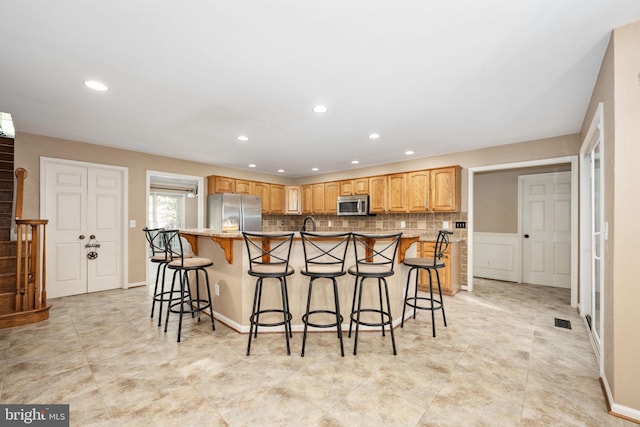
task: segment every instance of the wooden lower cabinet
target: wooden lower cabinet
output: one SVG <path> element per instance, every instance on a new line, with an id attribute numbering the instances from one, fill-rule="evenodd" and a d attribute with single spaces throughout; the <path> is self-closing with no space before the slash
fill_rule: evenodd
<path id="1" fill-rule="evenodd" d="M 439 269 L 440 281 L 442 293 L 446 295 L 452 296 L 459 292 L 461 285 L 461 272 L 460 267 L 461 263 L 460 252 L 460 242 L 451 242 L 448 247 L 443 256 L 445 264 L 444 268 Z M 417 256 L 423 258 L 433 258 L 435 242 L 418 242 Z M 422 291 L 429 292 L 429 280 L 428 273 L 423 270 L 419 270 L 419 276 L 418 289 Z M 437 294 L 437 279 L 434 271 L 432 271 L 433 291 Z"/>

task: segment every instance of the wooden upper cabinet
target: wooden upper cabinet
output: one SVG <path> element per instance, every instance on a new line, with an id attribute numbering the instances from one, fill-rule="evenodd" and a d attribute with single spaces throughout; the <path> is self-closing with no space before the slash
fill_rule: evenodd
<path id="1" fill-rule="evenodd" d="M 431 212 L 458 212 L 460 208 L 460 174 L 461 168 L 458 166 L 449 167 L 430 170 L 430 196 L 429 201 Z"/>
<path id="2" fill-rule="evenodd" d="M 300 215 L 302 212 L 301 186 L 285 186 L 285 208 L 284 215 Z"/>
<path id="3" fill-rule="evenodd" d="M 387 201 L 387 186 L 388 178 L 386 174 L 382 176 L 369 177 L 369 183 L 370 205 L 369 209 L 370 213 L 386 213 L 388 204 Z"/>
<path id="4" fill-rule="evenodd" d="M 340 182 L 328 182 L 324 184 L 324 212 L 327 214 L 337 214 L 337 198 L 340 193 Z"/>
<path id="5" fill-rule="evenodd" d="M 270 192 L 270 209 L 269 213 L 274 214 L 285 214 L 285 186 L 278 184 L 269 184 Z"/>
<path id="6" fill-rule="evenodd" d="M 301 206 L 303 214 L 308 214 L 312 213 L 313 209 L 313 190 L 312 185 L 302 185 L 301 188 Z"/>
<path id="7" fill-rule="evenodd" d="M 407 212 L 407 204 L 406 173 L 399 173 L 397 174 L 392 174 L 388 176 L 388 212 Z"/>
<path id="8" fill-rule="evenodd" d="M 270 199 L 271 193 L 269 184 L 260 182 L 251 182 L 251 194 L 255 196 L 260 196 L 262 201 L 262 213 L 270 213 L 271 209 Z"/>
<path id="9" fill-rule="evenodd" d="M 354 187 L 353 180 L 343 180 L 339 182 L 339 195 L 343 196 L 347 196 L 355 194 L 354 191 Z"/>
<path id="10" fill-rule="evenodd" d="M 325 208 L 324 203 L 325 203 L 324 188 L 325 188 L 324 183 L 312 184 L 312 208 L 311 212 L 315 214 L 322 214 L 325 212 Z"/>
<path id="11" fill-rule="evenodd" d="M 429 170 L 423 170 L 421 171 L 416 171 L 407 173 L 407 207 L 409 212 L 428 212 L 429 208 Z"/>
<path id="12" fill-rule="evenodd" d="M 353 190 L 354 190 L 353 194 L 360 195 L 364 195 L 369 194 L 369 178 L 365 177 L 363 178 L 357 178 L 352 180 L 353 184 Z"/>
<path id="13" fill-rule="evenodd" d="M 247 180 L 243 180 L 237 179 L 235 181 L 235 192 L 238 194 L 247 194 L 247 195 L 251 194 L 251 181 Z"/>
<path id="14" fill-rule="evenodd" d="M 227 193 L 235 193 L 235 179 L 226 177 L 218 176 L 208 176 L 207 179 L 208 190 L 208 194 Z"/>

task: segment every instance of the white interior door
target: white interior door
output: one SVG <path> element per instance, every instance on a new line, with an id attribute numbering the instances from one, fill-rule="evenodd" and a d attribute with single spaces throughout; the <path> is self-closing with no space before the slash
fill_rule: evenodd
<path id="1" fill-rule="evenodd" d="M 43 158 L 41 162 L 41 216 L 49 220 L 47 235 L 47 287 L 48 297 L 52 298 L 123 287 L 123 240 L 123 196 L 124 174 L 122 168 Z M 97 258 L 89 259 L 87 255 L 90 250 L 97 252 Z M 87 248 L 86 244 L 100 244 L 95 249 Z"/>
<path id="2" fill-rule="evenodd" d="M 87 280 L 87 292 L 94 292 L 121 287 L 122 267 L 122 172 L 118 170 L 95 168 L 88 168 L 87 223 L 87 232 L 95 236 L 95 240 L 101 246 L 95 249 L 98 257 L 93 260 L 87 260 L 88 269 Z"/>
<path id="3" fill-rule="evenodd" d="M 519 181 L 520 186 L 521 216 L 520 224 L 522 240 L 522 281 L 526 283 L 568 288 L 571 286 L 571 172 L 554 173 L 520 176 Z"/>

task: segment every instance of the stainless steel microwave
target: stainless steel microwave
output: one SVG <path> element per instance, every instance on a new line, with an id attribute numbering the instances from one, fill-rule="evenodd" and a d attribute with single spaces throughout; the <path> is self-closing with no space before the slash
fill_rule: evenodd
<path id="1" fill-rule="evenodd" d="M 337 215 L 341 216 L 352 215 L 369 215 L 369 195 L 355 195 L 353 196 L 338 196 L 337 201 Z"/>

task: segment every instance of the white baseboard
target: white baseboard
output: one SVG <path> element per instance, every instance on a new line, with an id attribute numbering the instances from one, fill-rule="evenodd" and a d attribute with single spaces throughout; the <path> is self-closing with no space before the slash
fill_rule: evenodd
<path id="1" fill-rule="evenodd" d="M 621 405 L 614 402 L 612 394 L 606 376 L 602 375 L 600 379 L 604 387 L 610 407 L 610 413 L 615 416 L 617 416 L 628 419 L 637 423 L 640 423 L 640 410 Z"/>
<path id="2" fill-rule="evenodd" d="M 132 287 L 137 287 L 146 286 L 146 282 L 144 281 L 140 282 L 128 283 L 125 288 L 125 289 L 134 288 Z"/>
<path id="3" fill-rule="evenodd" d="M 515 282 L 519 282 L 521 275 L 521 267 L 520 242 L 518 233 L 499 233 L 475 232 L 473 236 L 473 256 L 474 276 L 484 278 Z"/>

